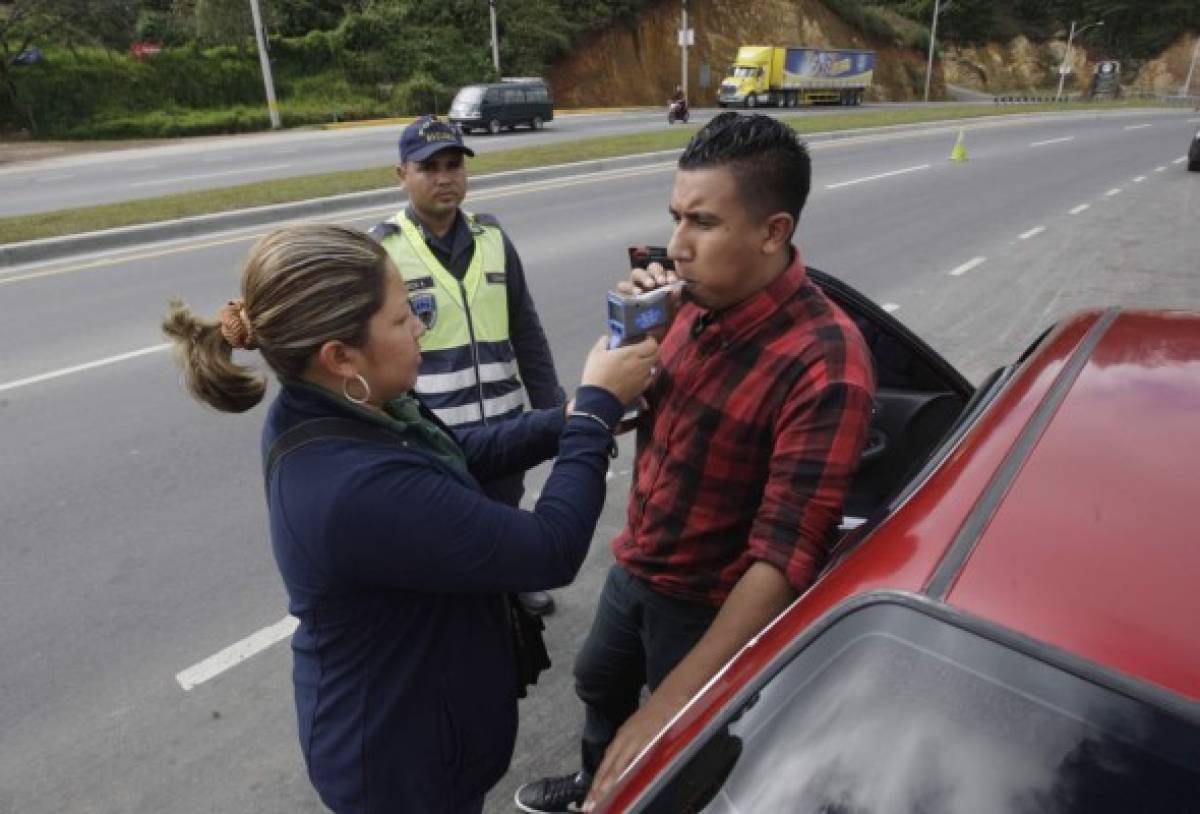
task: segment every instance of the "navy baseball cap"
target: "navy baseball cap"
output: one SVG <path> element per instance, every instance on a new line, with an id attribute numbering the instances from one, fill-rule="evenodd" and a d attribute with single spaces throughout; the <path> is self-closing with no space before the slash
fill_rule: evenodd
<path id="1" fill-rule="evenodd" d="M 474 158 L 475 153 L 463 143 L 461 132 L 456 126 L 435 116 L 426 115 L 418 118 L 404 129 L 399 141 L 400 162 L 425 160 L 436 153 L 448 149 L 454 149 Z"/>

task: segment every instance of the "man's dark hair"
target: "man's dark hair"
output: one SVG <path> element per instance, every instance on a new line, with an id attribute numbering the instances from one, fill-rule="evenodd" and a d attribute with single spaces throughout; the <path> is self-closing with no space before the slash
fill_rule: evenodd
<path id="1" fill-rule="evenodd" d="M 765 216 L 782 211 L 792 215 L 797 222 L 809 192 L 811 181 L 811 162 L 806 146 L 791 128 L 775 119 L 761 114 L 748 115 L 726 112 L 717 116 L 695 134 L 686 147 L 678 162 L 679 170 L 696 170 L 727 166 L 736 178 L 742 201 Z"/>

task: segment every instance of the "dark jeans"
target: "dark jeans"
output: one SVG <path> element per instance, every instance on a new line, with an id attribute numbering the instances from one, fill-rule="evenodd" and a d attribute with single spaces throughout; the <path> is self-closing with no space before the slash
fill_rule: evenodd
<path id="1" fill-rule="evenodd" d="M 637 709 L 643 684 L 653 691 L 703 636 L 718 611 L 716 607 L 662 596 L 618 565 L 612 565 L 601 594 L 591 629 L 575 663 L 576 693 L 585 705 L 586 714 L 582 740 L 582 769 L 588 777 L 593 776 L 606 750 L 620 727 Z"/>

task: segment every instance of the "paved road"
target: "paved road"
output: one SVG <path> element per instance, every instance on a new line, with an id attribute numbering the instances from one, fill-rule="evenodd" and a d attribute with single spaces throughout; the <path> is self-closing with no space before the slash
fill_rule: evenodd
<path id="1" fill-rule="evenodd" d="M 396 161 L 399 126 L 368 126 L 334 130 L 301 129 L 284 132 L 188 139 L 175 144 L 97 153 L 15 164 L 0 169 L 0 217 L 136 199 L 285 177 L 385 166 Z M 668 127 L 664 112 L 616 112 L 561 115 L 538 133 L 523 128 L 493 136 L 479 134 L 469 137 L 469 144 L 479 153 L 602 136 L 659 130 Z M 807 108 L 801 115 L 825 115 L 846 110 L 838 107 Z M 716 110 L 695 110 L 696 117 L 702 121 Z M 866 108 L 905 107 L 913 104 L 862 106 Z M 771 111 L 793 115 L 798 111 Z"/>
<path id="2" fill-rule="evenodd" d="M 155 328 L 171 293 L 212 311 L 236 289 L 237 267 L 254 235 L 233 235 L 0 272 L 0 518 L 0 813 L 76 812 L 315 812 L 321 810 L 305 779 L 296 744 L 287 646 L 276 644 L 185 693 L 175 675 L 284 618 L 284 595 L 266 544 L 257 447 L 262 407 L 245 416 L 216 415 L 186 399 Z M 808 262 L 836 273 L 889 307 L 976 381 L 1057 318 L 1082 306 L 1115 303 L 1200 308 L 1199 175 L 1187 173 L 1180 160 L 1194 125 L 1182 114 L 1146 112 L 1135 115 L 984 127 L 967 131 L 968 163 L 947 162 L 955 131 L 843 140 L 814 146 L 815 184 L 799 236 Z M 602 295 L 622 269 L 625 245 L 665 240 L 670 167 L 482 193 L 471 206 L 498 214 L 519 246 L 565 382 L 575 381 L 586 348 L 602 330 Z M 579 719 L 570 691 L 569 662 L 584 632 L 609 558 L 606 544 L 621 522 L 630 459 L 627 448 L 617 463 L 592 554 L 576 584 L 557 593 L 560 609 L 548 628 L 555 667 L 522 708 L 522 730 L 512 771 L 490 798 L 489 812 L 508 811 L 513 786 L 524 777 L 571 768 Z M 385 213 L 358 214 L 346 221 L 365 228 Z"/>

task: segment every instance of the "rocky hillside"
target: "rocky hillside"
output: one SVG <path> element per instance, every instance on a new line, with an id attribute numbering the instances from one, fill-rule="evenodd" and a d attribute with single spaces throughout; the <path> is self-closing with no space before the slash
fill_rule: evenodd
<path id="1" fill-rule="evenodd" d="M 897 101 L 918 98 L 923 88 L 925 53 L 872 40 L 852 28 L 817 0 L 689 0 L 689 23 L 695 31 L 695 47 L 689 49 L 689 96 L 697 103 L 712 104 L 722 76 L 741 44 L 800 44 L 821 47 L 873 48 L 879 55 L 869 100 Z M 552 66 L 549 73 L 560 107 L 661 104 L 680 80 L 680 53 L 676 43 L 680 6 L 678 0 L 660 0 L 641 14 L 635 27 L 618 26 L 594 35 Z M 942 99 L 946 83 L 994 94 L 1050 88 L 1056 84 L 1065 42 L 1059 39 L 1039 43 L 1020 36 L 1009 42 L 967 47 L 943 43 L 942 60 L 936 61 L 931 96 Z M 1175 94 L 1186 75 L 1196 35 L 1181 36 L 1168 50 L 1155 59 L 1123 64 L 1123 80 L 1128 90 Z M 1076 77 L 1090 77 L 1094 61 L 1107 56 L 1074 47 L 1071 55 Z M 708 68 L 707 88 L 702 81 L 704 65 Z M 1192 86 L 1200 89 L 1200 78 Z"/>
<path id="2" fill-rule="evenodd" d="M 741 44 L 802 44 L 820 47 L 873 48 L 880 54 L 869 99 L 899 100 L 915 98 L 922 92 L 925 56 L 915 51 L 869 40 L 848 26 L 817 0 L 689 0 L 689 25 L 695 30 L 695 47 L 689 49 L 689 96 L 697 103 L 713 104 L 720 80 Z M 549 75 L 561 107 L 661 104 L 680 81 L 680 53 L 675 41 L 681 12 L 678 0 L 664 0 L 642 13 L 635 28 L 615 27 L 594 36 L 552 67 Z M 700 80 L 704 64 L 709 68 L 709 85 L 705 89 Z"/>
<path id="3" fill-rule="evenodd" d="M 1021 36 L 1007 43 L 968 47 L 948 46 L 944 49 L 941 72 L 947 83 L 995 94 L 1053 87 L 1058 82 L 1058 69 L 1066 46 L 1062 39 L 1037 44 Z M 1122 66 L 1122 81 L 1127 91 L 1164 95 L 1176 94 L 1186 76 L 1196 40 L 1196 35 L 1184 34 L 1156 59 L 1128 62 Z M 1107 56 L 1101 52 L 1089 52 L 1073 46 L 1070 65 L 1080 84 L 1074 85 L 1068 79 L 1067 90 L 1073 92 L 1082 89 L 1083 82 L 1092 75 L 1095 62 Z M 1200 93 L 1200 81 L 1193 80 L 1193 93 Z"/>

